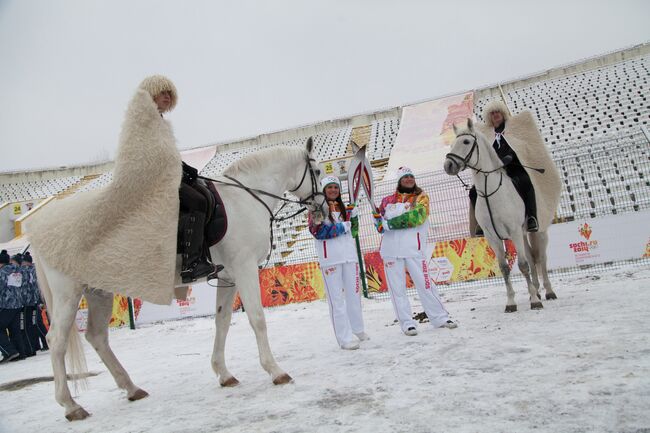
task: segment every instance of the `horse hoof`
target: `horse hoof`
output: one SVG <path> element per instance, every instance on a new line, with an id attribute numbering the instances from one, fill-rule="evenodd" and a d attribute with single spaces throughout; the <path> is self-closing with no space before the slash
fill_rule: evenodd
<path id="1" fill-rule="evenodd" d="M 65 415 L 66 419 L 70 421 L 82 420 L 90 416 L 90 415 L 86 410 L 81 407 L 79 407 L 79 408 Z"/>
<path id="2" fill-rule="evenodd" d="M 539 302 L 535 302 L 531 303 L 531 308 L 532 310 L 539 309 L 543 309 L 543 305 L 542 305 L 541 301 Z"/>
<path id="3" fill-rule="evenodd" d="M 149 395 L 147 392 L 141 389 L 138 389 L 133 395 L 128 397 L 128 400 L 131 401 L 135 401 L 148 397 Z"/>
<path id="4" fill-rule="evenodd" d="M 288 374 L 284 373 L 273 380 L 273 384 L 276 385 L 281 385 L 293 382 L 293 380 Z"/>
<path id="5" fill-rule="evenodd" d="M 555 293 L 546 293 L 545 297 L 547 301 L 548 300 L 553 300 L 557 299 L 557 297 Z"/>
<path id="6" fill-rule="evenodd" d="M 234 377 L 232 375 L 231 377 L 224 381 L 225 382 L 220 382 L 220 385 L 223 387 L 234 387 L 238 385 L 239 385 L 240 382 Z"/>
<path id="7" fill-rule="evenodd" d="M 505 311 L 506 313 L 515 312 L 517 311 L 517 305 L 507 305 L 505 309 Z"/>

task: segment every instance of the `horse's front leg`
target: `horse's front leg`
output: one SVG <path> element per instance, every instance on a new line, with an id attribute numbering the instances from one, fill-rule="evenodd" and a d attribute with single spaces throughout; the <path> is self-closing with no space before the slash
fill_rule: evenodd
<path id="1" fill-rule="evenodd" d="M 278 366 L 272 354 L 269 343 L 267 333 L 267 328 L 261 301 L 260 291 L 257 266 L 253 262 L 238 268 L 235 277 L 242 302 L 256 337 L 262 367 L 271 375 L 273 383 L 277 385 L 291 382 L 292 378 Z"/>
<path id="2" fill-rule="evenodd" d="M 232 387 L 238 385 L 239 381 L 230 373 L 226 366 L 225 359 L 225 344 L 231 321 L 232 313 L 233 303 L 237 290 L 229 275 L 225 271 L 221 273 L 217 290 L 215 324 L 216 322 L 216 333 L 211 363 L 213 369 L 219 378 L 220 385 L 226 387 Z"/>
<path id="3" fill-rule="evenodd" d="M 507 294 L 507 301 L 505 309 L 505 313 L 512 312 L 517 312 L 517 306 L 515 300 L 515 293 L 510 280 L 510 270 L 505 255 L 505 250 L 503 241 L 493 234 L 486 231 L 485 235 L 491 248 L 495 252 L 496 258 L 506 286 Z"/>
<path id="4" fill-rule="evenodd" d="M 543 306 L 539 298 L 538 290 L 539 282 L 537 281 L 537 286 L 531 281 L 531 272 L 534 276 L 535 280 L 537 280 L 537 274 L 536 269 L 532 266 L 528 265 L 533 263 L 529 255 L 530 251 L 523 230 L 521 230 L 514 234 L 512 240 L 515 245 L 517 252 L 517 259 L 519 268 L 526 280 L 528 290 L 530 295 L 531 309 L 541 309 Z"/>

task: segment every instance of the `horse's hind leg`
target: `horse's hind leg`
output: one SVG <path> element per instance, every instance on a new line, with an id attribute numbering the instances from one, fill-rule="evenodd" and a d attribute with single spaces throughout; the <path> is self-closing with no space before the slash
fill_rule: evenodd
<path id="1" fill-rule="evenodd" d="M 494 236 L 490 233 L 486 233 L 485 235 L 488 240 L 490 246 L 495 253 L 497 261 L 505 283 L 507 292 L 507 301 L 505 309 L 506 313 L 518 311 L 515 299 L 515 293 L 510 280 L 510 270 L 505 255 L 505 250 L 503 242 L 498 237 Z"/>
<path id="2" fill-rule="evenodd" d="M 540 288 L 539 277 L 537 266 L 537 260 L 532 247 L 530 235 L 524 233 L 523 238 L 523 244 L 525 249 L 526 259 L 530 273 L 530 277 L 531 283 L 537 294 L 537 297 L 541 299 L 539 291 Z"/>
<path id="3" fill-rule="evenodd" d="M 109 345 L 108 336 L 108 327 L 112 313 L 113 299 L 113 294 L 105 291 L 91 289 L 84 292 L 88 306 L 88 321 L 86 333 L 86 339 L 93 347 L 114 378 L 118 387 L 127 391 L 127 396 L 130 401 L 138 400 L 148 396 L 148 393 L 133 384 L 128 374 L 116 357 Z"/>
<path id="4" fill-rule="evenodd" d="M 49 295 L 50 301 L 51 325 L 47 336 L 54 376 L 55 388 L 55 399 L 65 410 L 65 416 L 69 421 L 86 419 L 90 414 L 73 400 L 68 387 L 65 360 L 64 361 L 69 339 L 77 337 L 70 334 L 78 331 L 73 327 L 83 287 L 61 273 L 41 263 L 47 278 L 42 284 L 47 284 L 51 293 Z"/>
<path id="5" fill-rule="evenodd" d="M 231 321 L 233 302 L 237 291 L 236 287 L 230 287 L 230 278 L 221 276 L 220 283 L 225 286 L 218 286 L 216 301 L 217 302 L 215 319 L 216 325 L 216 333 L 211 363 L 213 369 L 219 378 L 220 385 L 226 387 L 238 386 L 239 382 L 228 370 L 225 361 L 225 344 Z"/>
<path id="6" fill-rule="evenodd" d="M 545 298 L 548 300 L 558 299 L 553 289 L 548 275 L 547 264 L 548 232 L 538 232 L 536 233 L 531 233 L 530 240 L 531 248 L 536 265 L 539 266 L 539 271 L 541 275 L 545 292 Z"/>
<path id="7" fill-rule="evenodd" d="M 537 279 L 537 273 L 534 267 L 529 265 L 533 263 L 529 255 L 530 249 L 527 244 L 526 235 L 522 232 L 519 233 L 514 235 L 512 240 L 517 250 L 518 267 L 526 279 L 527 287 L 530 295 L 531 309 L 541 309 L 543 306 L 539 298 L 538 290 L 539 284 L 537 280 L 537 286 L 534 285 L 530 275 L 533 274 L 535 279 Z"/>
<path id="8" fill-rule="evenodd" d="M 240 266 L 235 276 L 240 295 L 250 323 L 255 333 L 262 367 L 271 375 L 274 384 L 278 385 L 288 383 L 292 381 L 291 377 L 279 367 L 272 354 L 268 340 L 267 328 L 261 301 L 257 268 L 254 263 Z"/>

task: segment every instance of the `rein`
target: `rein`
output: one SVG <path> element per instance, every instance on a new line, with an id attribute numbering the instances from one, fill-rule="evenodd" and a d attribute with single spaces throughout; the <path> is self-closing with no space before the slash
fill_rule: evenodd
<path id="1" fill-rule="evenodd" d="M 485 199 L 489 215 L 494 231 L 499 239 L 503 241 L 505 240 L 498 232 L 494 220 L 489 200 L 490 197 L 499 191 L 503 183 L 503 172 L 499 172 L 500 176 L 499 184 L 495 190 L 488 194 L 487 191 L 487 181 L 490 174 L 504 168 L 504 165 L 501 166 L 489 171 L 483 170 L 469 163 L 475 150 L 477 155 L 477 164 L 480 159 L 480 150 L 476 136 L 472 134 L 466 133 L 457 136 L 467 135 L 473 138 L 474 142 L 470 151 L 464 158 L 459 155 L 452 153 L 446 154 L 446 158 L 450 159 L 457 163 L 462 162 L 465 166 L 470 168 L 476 172 L 484 175 L 484 194 L 477 189 L 477 195 Z M 464 186 L 466 190 L 470 190 L 471 186 L 467 185 L 457 173 L 456 176 Z"/>
<path id="2" fill-rule="evenodd" d="M 273 238 L 273 223 L 287 220 L 293 218 L 308 209 L 303 207 L 289 216 L 278 218 L 277 216 L 288 203 L 297 204 L 303 206 L 310 203 L 310 201 L 323 194 L 317 190 L 316 176 L 311 166 L 311 162 L 316 160 L 307 156 L 306 163 L 300 182 L 297 187 L 288 192 L 295 192 L 302 186 L 306 178 L 307 172 L 310 174 L 311 188 L 311 193 L 307 198 L 299 200 L 293 200 L 262 190 L 248 187 L 235 178 L 227 175 L 222 176 L 235 183 L 230 183 L 215 179 L 199 175 L 198 178 L 216 183 L 221 185 L 237 187 L 249 193 L 252 197 L 263 205 L 269 213 L 270 241 L 270 246 L 264 267 L 268 264 L 272 252 Z M 259 197 L 261 194 L 284 202 L 276 213 Z"/>

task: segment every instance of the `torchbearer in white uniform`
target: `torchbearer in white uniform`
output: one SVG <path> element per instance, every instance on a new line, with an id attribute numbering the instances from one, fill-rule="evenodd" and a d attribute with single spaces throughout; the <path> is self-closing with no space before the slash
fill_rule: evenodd
<path id="1" fill-rule="evenodd" d="M 395 312 L 403 332 L 410 336 L 417 335 L 417 323 L 412 317 L 411 307 L 406 291 L 406 280 L 405 269 L 407 269 L 413 281 L 425 312 L 431 324 L 437 328 L 456 328 L 457 324 L 451 320 L 439 297 L 436 287 L 431 281 L 428 270 L 427 241 L 429 206 L 429 199 L 427 194 L 417 186 L 412 171 L 406 167 L 400 167 L 398 171 L 398 184 L 395 192 L 383 199 L 377 213 L 374 214 L 376 228 L 383 236 L 380 249 L 380 253 L 383 260 L 389 291 Z"/>
<path id="2" fill-rule="evenodd" d="M 350 350 L 359 349 L 359 342 L 369 338 L 364 331 L 360 295 L 360 288 L 359 267 L 354 237 L 358 230 L 358 217 L 354 205 L 344 206 L 340 192 L 340 183 L 337 177 L 327 176 L 321 180 L 322 189 L 325 194 L 329 211 L 322 222 L 316 222 L 313 215 L 309 215 L 309 230 L 315 238 L 315 243 L 321 269 L 323 275 L 331 319 L 337 341 L 342 349 Z"/>

